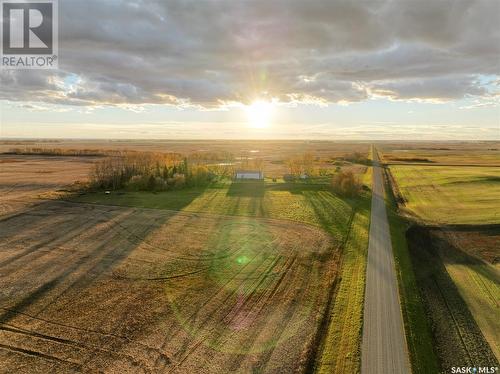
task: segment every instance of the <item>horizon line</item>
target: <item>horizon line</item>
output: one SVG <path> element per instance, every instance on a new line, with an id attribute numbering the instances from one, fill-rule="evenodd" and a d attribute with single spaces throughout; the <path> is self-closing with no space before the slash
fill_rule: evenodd
<path id="1" fill-rule="evenodd" d="M 457 142 L 466 142 L 471 143 L 476 142 L 489 143 L 500 142 L 500 137 L 497 139 L 416 139 L 402 139 L 398 138 L 390 139 L 355 139 L 351 138 L 339 139 L 298 138 L 250 138 L 246 139 L 238 138 L 158 138 L 91 138 L 69 137 L 4 137 L 0 136 L 0 141 L 4 141 L 29 140 L 33 141 L 40 140 L 52 140 L 56 141 L 71 140 L 98 141 L 150 141 L 154 142 L 169 141 L 254 141 L 286 141 L 290 142 L 303 141 L 336 142 L 413 142 L 423 143 L 436 142 L 446 142 L 450 143 Z"/>

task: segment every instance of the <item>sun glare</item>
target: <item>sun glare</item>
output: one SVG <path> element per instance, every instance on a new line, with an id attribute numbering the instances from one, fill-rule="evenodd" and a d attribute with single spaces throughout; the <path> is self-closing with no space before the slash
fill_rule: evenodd
<path id="1" fill-rule="evenodd" d="M 269 126 L 271 119 L 273 108 L 273 103 L 259 100 L 254 102 L 246 107 L 247 116 L 249 125 L 254 128 L 265 128 Z"/>

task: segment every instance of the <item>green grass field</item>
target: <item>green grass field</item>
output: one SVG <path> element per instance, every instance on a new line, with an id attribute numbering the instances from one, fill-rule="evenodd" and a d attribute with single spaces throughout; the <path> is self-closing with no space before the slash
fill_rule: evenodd
<path id="1" fill-rule="evenodd" d="M 398 185 L 400 192 L 406 201 L 406 208 L 413 212 L 427 223 L 444 224 L 473 224 L 500 223 L 500 169 L 491 167 L 461 167 L 441 166 L 392 165 L 390 169 Z"/>
<path id="2" fill-rule="evenodd" d="M 288 183 L 258 182 L 228 182 L 215 185 L 205 188 L 192 188 L 181 190 L 158 193 L 146 192 L 116 192 L 106 195 L 102 192 L 90 193 L 77 197 L 75 201 L 82 202 L 113 205 L 210 213 L 228 215 L 260 217 L 291 220 L 318 226 L 324 229 L 338 240 L 342 240 L 348 229 L 353 207 L 356 201 L 342 198 L 332 193 L 328 184 Z"/>
<path id="3" fill-rule="evenodd" d="M 322 352 L 315 372 L 322 373 L 355 373 L 360 371 L 360 351 L 365 280 L 367 247 L 368 247 L 370 215 L 370 196 L 366 196 L 360 204 L 353 218 L 351 229 L 343 251 L 341 274 L 341 281 L 334 302 L 331 307 L 331 318 L 326 335 Z"/>
<path id="4" fill-rule="evenodd" d="M 361 336 L 363 320 L 363 313 L 367 251 L 368 247 L 371 205 L 371 193 L 365 193 L 359 201 L 354 213 L 350 230 L 345 242 L 342 254 L 341 279 L 334 301 L 330 309 L 330 317 L 321 353 L 318 358 L 315 373 L 360 373 Z M 369 167 L 363 178 L 363 184 L 372 187 L 372 168 Z"/>

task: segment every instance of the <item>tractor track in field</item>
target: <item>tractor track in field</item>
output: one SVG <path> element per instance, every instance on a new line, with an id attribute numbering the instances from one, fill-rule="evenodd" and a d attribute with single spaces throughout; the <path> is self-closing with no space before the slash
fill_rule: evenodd
<path id="1" fill-rule="evenodd" d="M 203 332 L 204 338 L 201 338 L 189 348 L 187 348 L 188 352 L 180 359 L 170 372 L 174 372 L 178 368 L 201 346 L 210 338 L 214 341 L 213 346 L 216 347 L 222 343 L 219 340 L 225 335 L 222 333 L 217 334 L 214 340 L 212 333 L 215 332 L 219 323 L 230 324 L 237 316 L 243 319 L 247 318 L 252 311 L 253 306 L 247 314 L 243 316 L 239 316 L 239 311 L 245 308 L 255 294 L 257 289 L 265 280 L 269 278 L 270 273 L 278 264 L 283 258 L 278 256 L 272 262 L 260 276 L 255 278 L 258 282 L 245 297 L 242 303 L 238 305 L 236 310 L 230 308 L 217 318 L 215 325 L 208 330 L 204 330 L 204 327 L 213 323 L 215 315 L 221 311 L 215 307 L 213 312 L 205 317 L 196 328 L 196 334 Z M 261 312 L 268 300 L 272 299 L 283 280 L 295 262 L 296 256 L 285 262 L 282 267 L 285 269 L 271 291 L 259 295 L 252 305 L 260 305 L 255 313 L 257 315 Z M 237 273 L 217 290 L 213 297 L 200 306 L 195 314 L 199 314 L 207 305 L 231 283 L 238 278 L 241 273 L 244 269 Z M 239 291 L 241 284 L 217 304 L 224 305 Z M 257 329 L 248 336 L 251 342 L 261 331 Z M 262 264 L 262 262 L 250 272 L 252 274 L 258 271 Z M 234 362 L 232 367 L 243 359 L 240 354 L 238 359 Z M 253 278 L 248 276 L 240 279 L 252 280 Z M 191 315 L 186 319 L 190 320 L 194 319 L 195 315 Z M 230 339 L 230 335 L 225 338 Z"/>
<path id="2" fill-rule="evenodd" d="M 468 348 L 464 337 L 459 324 L 453 312 L 453 310 L 450 306 L 448 301 L 440 286 L 438 281 L 437 281 L 435 276 L 432 276 L 432 280 L 435 286 L 438 291 L 441 298 L 450 316 L 457 335 L 459 338 L 463 349 L 467 355 L 469 362 L 473 362 L 472 356 Z"/>
<path id="3" fill-rule="evenodd" d="M 80 364 L 75 362 L 63 359 L 53 355 L 46 354 L 36 351 L 26 349 L 13 346 L 6 344 L 0 343 L 0 350 L 5 350 L 25 355 L 33 356 L 39 358 L 46 360 L 60 362 L 74 367 L 81 368 Z"/>
<path id="4" fill-rule="evenodd" d="M 95 354 L 95 352 L 102 352 L 108 355 L 114 356 L 118 356 L 127 360 L 135 366 L 139 366 L 147 369 L 148 363 L 146 362 L 142 362 L 137 360 L 131 355 L 114 351 L 93 345 L 84 344 L 75 340 L 71 340 L 66 338 L 61 338 L 24 329 L 7 325 L 0 326 L 0 331 L 6 331 L 10 333 L 23 335 L 29 338 L 44 340 L 44 341 L 52 343 L 65 345 L 86 351 L 89 353 Z M 82 362 L 76 363 L 80 366 L 85 365 L 85 360 Z M 43 353 L 36 351 L 31 352 L 38 353 L 43 357 Z M 82 353 L 79 353 L 78 357 L 82 357 Z M 68 362 L 67 360 L 61 360 Z"/>
<path id="5" fill-rule="evenodd" d="M 198 310 L 188 317 L 187 320 L 192 320 L 199 315 L 207 305 L 211 302 L 221 293 L 225 290 L 227 286 L 235 280 L 237 280 L 238 275 L 239 275 L 244 271 L 246 267 L 250 265 L 253 259 L 252 259 L 243 267 L 236 273 L 218 288 L 212 296 L 208 299 L 202 305 L 198 306 Z M 218 304 L 224 305 L 238 292 L 238 288 L 235 288 L 233 291 L 226 295 L 226 297 Z M 216 307 L 214 312 L 206 316 L 204 321 L 200 325 L 199 330 L 203 326 L 207 324 L 207 322 L 211 320 L 213 316 L 217 311 Z M 250 275 L 254 274 L 260 268 L 260 264 L 252 270 L 251 269 Z M 257 255 L 253 258 L 257 257 Z"/>
<path id="6" fill-rule="evenodd" d="M 198 310 L 197 310 L 185 320 L 194 320 L 203 310 L 207 305 L 215 299 L 218 295 L 224 291 L 225 287 L 236 279 L 237 275 L 244 271 L 244 269 L 253 261 L 251 261 L 224 284 L 218 288 L 213 296 L 205 301 L 205 303 L 198 307 Z M 205 339 L 200 339 L 196 342 L 189 348 L 181 350 L 184 352 L 188 351 L 177 363 L 171 370 L 172 372 L 179 367 L 199 345 L 200 345 L 209 337 L 203 338 Z M 199 324 L 199 326 L 193 328 L 199 333 L 204 327 L 204 326 L 209 325 L 209 322 L 213 321 L 215 316 L 219 310 L 215 307 L 213 312 L 205 316 L 205 317 Z M 220 302 L 218 304 L 222 305 L 226 305 L 229 300 L 238 292 L 239 287 L 241 287 L 241 284 L 231 292 Z M 225 318 L 231 313 L 231 309 L 221 318 L 219 318 L 219 323 Z M 252 270 L 251 274 L 255 273 L 258 269 L 260 265 Z M 217 325 L 213 327 L 207 332 L 209 333 L 216 329 Z"/>
<path id="7" fill-rule="evenodd" d="M 227 324 L 231 322 L 231 321 L 238 312 L 230 308 L 227 312 L 218 318 L 214 327 L 205 332 L 205 338 L 199 339 L 188 351 L 171 370 L 170 372 L 175 371 L 194 351 L 210 337 L 210 334 L 216 330 L 218 325 L 224 322 Z M 278 262 L 279 258 L 277 258 L 268 268 L 267 272 L 271 271 Z M 238 292 L 238 288 L 236 288 L 231 295 L 226 298 L 222 304 L 224 305 L 228 298 Z M 242 305 L 238 307 L 242 308 L 251 296 L 246 298 L 245 299 Z M 207 324 L 209 320 L 212 320 L 211 315 L 210 318 L 204 321 L 203 325 Z M 217 335 L 216 339 L 220 337 L 220 335 Z M 263 279 L 266 278 L 264 274 Z M 257 268 L 253 271 L 255 271 L 259 268 Z M 230 317 L 229 320 L 226 319 Z M 198 329 L 201 330 L 201 327 Z"/>
<path id="8" fill-rule="evenodd" d="M 0 307 L 1 309 L 10 313 L 23 316 L 33 320 L 39 321 L 46 325 L 51 325 L 64 328 L 73 331 L 78 331 L 78 336 L 82 333 L 92 336 L 93 335 L 106 338 L 107 340 L 112 339 L 117 339 L 120 341 L 124 341 L 131 344 L 137 345 L 141 349 L 152 352 L 156 352 L 160 356 L 162 356 L 166 360 L 170 359 L 165 355 L 157 348 L 146 345 L 139 342 L 133 342 L 129 337 L 115 334 L 111 332 L 92 330 L 87 328 L 83 328 L 66 324 L 58 323 L 58 322 L 45 319 L 25 313 L 12 310 Z M 18 330 L 26 331 L 28 330 L 14 326 L 14 328 Z M 102 350 L 96 346 L 92 346 L 92 349 L 97 349 Z M 68 339 L 60 338 L 56 339 L 64 340 L 73 341 Z M 2 329 L 6 326 L 8 327 L 9 325 L 2 325 Z M 31 333 L 36 334 L 45 335 L 36 332 Z M 75 341 L 75 343 L 80 344 L 79 342 Z"/>

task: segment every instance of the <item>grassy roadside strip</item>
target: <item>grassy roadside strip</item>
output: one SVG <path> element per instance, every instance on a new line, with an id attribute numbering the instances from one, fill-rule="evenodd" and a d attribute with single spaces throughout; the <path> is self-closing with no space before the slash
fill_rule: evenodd
<path id="1" fill-rule="evenodd" d="M 401 305 L 405 328 L 407 342 L 413 374 L 418 374 L 439 373 L 439 366 L 437 357 L 434 351 L 432 337 L 429 323 L 427 319 L 420 295 L 413 269 L 406 239 L 407 222 L 398 214 L 396 200 L 388 180 L 387 169 L 386 171 L 386 199 L 387 211 L 390 228 L 391 238 L 399 287 Z"/>
<path id="2" fill-rule="evenodd" d="M 371 202 L 371 193 L 364 193 L 354 214 L 349 234 L 343 249 L 340 280 L 335 298 L 329 312 L 330 316 L 325 337 L 322 344 L 315 368 L 315 373 L 360 373 L 361 338 L 367 250 L 368 246 Z M 366 185 L 371 186 L 372 168 L 369 167 L 363 179 Z"/>

